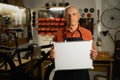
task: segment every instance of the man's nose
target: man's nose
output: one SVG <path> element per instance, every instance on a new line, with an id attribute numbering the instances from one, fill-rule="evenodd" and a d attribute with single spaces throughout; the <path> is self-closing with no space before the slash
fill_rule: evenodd
<path id="1" fill-rule="evenodd" d="M 73 18 L 72 17 L 72 15 L 69 15 L 69 19 Z"/>

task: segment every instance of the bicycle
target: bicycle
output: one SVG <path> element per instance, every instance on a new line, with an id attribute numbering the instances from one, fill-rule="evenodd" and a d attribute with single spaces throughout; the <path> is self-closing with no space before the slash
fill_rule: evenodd
<path id="1" fill-rule="evenodd" d="M 23 65 L 21 61 L 21 57 L 20 56 L 21 52 L 27 51 L 30 55 L 31 57 L 31 61 L 33 58 L 32 57 L 33 53 L 32 55 L 33 51 L 33 49 L 34 45 L 37 45 L 35 44 L 31 44 L 29 45 L 25 48 L 19 48 L 19 47 L 16 34 L 18 32 L 23 32 L 23 29 L 5 29 L 5 32 L 7 35 L 12 34 L 15 40 L 15 48 L 11 48 L 4 46 L 0 46 L 0 50 L 13 51 L 13 53 L 9 54 L 10 55 L 4 54 L 7 52 L 3 52 L 1 51 L 0 54 L 0 76 L 1 74 L 0 79 L 2 79 L 1 75 L 2 77 L 4 75 L 5 77 L 6 74 L 10 74 L 10 75 L 14 73 L 20 73 L 25 74 L 22 72 L 24 71 L 20 71 L 20 67 L 21 69 L 22 70 L 22 67 Z M 13 60 L 14 56 L 15 58 L 17 54 L 17 56 L 19 65 L 16 67 L 14 61 Z"/>
<path id="2" fill-rule="evenodd" d="M 9 72 L 7 72 L 8 75 L 11 71 L 13 74 L 14 72 L 18 72 L 19 74 L 21 73 L 24 74 L 24 77 L 26 75 L 26 76 L 30 76 L 31 74 L 33 74 L 33 71 L 38 67 L 40 68 L 39 65 L 41 65 L 43 61 L 45 61 L 47 59 L 50 53 L 50 51 L 47 52 L 47 53 L 45 53 L 42 58 L 32 61 L 34 64 L 32 65 L 32 70 L 30 69 L 26 72 L 24 71 L 25 69 L 24 68 L 25 68 L 25 66 L 27 63 L 21 65 L 16 67 L 13 61 L 10 57 L 4 54 L 3 56 L 1 56 L 2 54 L 0 53 L 0 59 L 1 59 L 1 57 L 2 57 L 3 59 L 6 59 L 4 61 L 7 61 L 10 65 L 11 68 Z M 46 70 L 47 73 L 45 74 L 45 76 L 44 76 L 44 80 L 49 80 L 49 75 L 52 68 L 55 68 L 52 66 L 52 68 L 51 68 L 51 65 L 54 65 L 52 64 L 51 63 L 47 65 Z M 51 47 L 52 45 L 44 45 L 44 46 L 41 46 L 41 48 L 48 48 L 48 47 Z M 40 78 L 34 80 L 43 80 L 41 79 L 41 75 L 40 75 Z M 0 70 L 0 75 L 1 75 L 1 70 Z M 42 74 L 40 70 L 40 74 Z M 6 72 L 4 72 L 4 74 L 6 74 Z M 19 73 L 20 70 L 21 72 Z M 25 80 L 27 80 L 26 78 Z M 4 57 L 5 56 L 5 57 Z M 29 63 L 29 62 L 28 62 Z M 2 72 L 3 73 L 3 72 Z M 3 75 L 2 75 L 3 76 Z M 30 79 L 29 80 L 30 80 Z"/>
<path id="3" fill-rule="evenodd" d="M 34 59 L 36 60 L 30 59 L 32 60 L 28 62 L 23 64 L 21 62 L 20 52 L 25 51 L 29 51 L 30 53 L 30 54 L 34 53 L 33 47 L 35 47 L 33 46 L 37 44 L 34 44 L 30 45 L 26 48 L 19 48 L 18 45 L 17 39 L 15 33 L 19 31 L 21 32 L 23 30 L 13 29 L 7 29 L 6 33 L 7 32 L 12 33 L 14 36 L 16 44 L 16 47 L 14 48 L 0 47 L 1 48 L 5 49 L 6 50 L 13 50 L 15 49 L 14 53 L 11 55 L 7 55 L 1 52 L 0 53 L 0 64 L 3 62 L 3 64 L 1 65 L 0 66 L 1 69 L 1 66 L 5 66 L 7 65 L 5 64 L 9 65 L 10 69 L 8 70 L 0 70 L 0 79 L 2 80 L 2 78 L 7 77 L 7 79 L 5 80 L 9 79 L 9 80 L 15 77 L 12 76 L 14 75 L 12 74 L 17 75 L 16 80 L 18 79 L 18 80 L 24 77 L 26 77 L 26 78 L 22 80 L 37 80 L 34 76 L 32 76 L 35 69 L 41 66 L 38 65 L 41 65 L 43 61 L 45 61 L 48 57 L 50 53 L 50 51 L 49 51 L 46 53 L 44 53 L 43 57 L 42 57 L 39 59 Z M 12 58 L 17 54 L 19 56 L 17 56 L 18 58 L 19 66 L 15 66 L 15 64 Z M 52 44 L 48 45 L 39 46 L 40 49 L 47 48 L 49 48 L 53 46 Z M 26 69 L 26 65 L 29 65 L 27 64 L 31 64 L 31 68 L 27 70 Z M 40 77 L 39 79 L 38 77 L 38 80 L 42 80 L 41 79 L 41 75 Z M 40 76 L 41 74 L 41 70 L 40 72 L 39 70 Z M 32 55 L 31 55 L 31 58 L 34 56 Z M 19 75 L 22 74 L 22 76 Z M 13 31 L 8 31 L 11 30 Z"/>

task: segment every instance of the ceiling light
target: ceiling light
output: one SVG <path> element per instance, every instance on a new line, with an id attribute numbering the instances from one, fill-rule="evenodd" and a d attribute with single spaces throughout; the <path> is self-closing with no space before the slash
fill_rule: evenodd
<path id="1" fill-rule="evenodd" d="M 66 10 L 65 9 L 65 7 L 52 7 L 50 8 L 49 9 L 49 10 L 54 11 Z"/>

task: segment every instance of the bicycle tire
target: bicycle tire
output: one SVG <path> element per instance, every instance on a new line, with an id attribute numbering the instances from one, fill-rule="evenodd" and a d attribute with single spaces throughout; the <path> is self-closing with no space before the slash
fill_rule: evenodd
<path id="1" fill-rule="evenodd" d="M 49 65 L 46 69 L 44 77 L 44 80 L 50 80 L 51 74 L 53 75 L 52 72 L 54 69 L 54 64 L 50 64 L 52 65 Z M 52 78 L 51 80 L 53 80 Z"/>
<path id="2" fill-rule="evenodd" d="M 116 29 L 120 27 L 120 23 L 119 25 L 120 21 L 120 9 L 118 8 L 110 8 L 112 9 L 108 9 L 104 10 L 102 14 L 101 15 L 101 22 L 103 25 L 105 27 L 109 29 Z"/>
<path id="3" fill-rule="evenodd" d="M 0 64 L 4 63 L 3 66 L 4 66 L 7 62 L 8 66 L 9 64 L 10 70 L 14 70 L 15 69 L 15 65 L 13 61 L 10 57 L 3 53 L 0 53 Z M 2 68 L 2 65 L 0 65 L 1 66 Z"/>

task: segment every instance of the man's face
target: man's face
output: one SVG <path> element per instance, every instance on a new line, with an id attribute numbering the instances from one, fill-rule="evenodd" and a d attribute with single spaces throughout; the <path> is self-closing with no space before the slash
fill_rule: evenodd
<path id="1" fill-rule="evenodd" d="M 65 17 L 67 26 L 72 27 L 73 27 L 77 25 L 78 27 L 78 23 L 80 16 L 80 15 L 77 9 L 73 7 L 71 7 L 67 9 L 66 12 Z"/>

